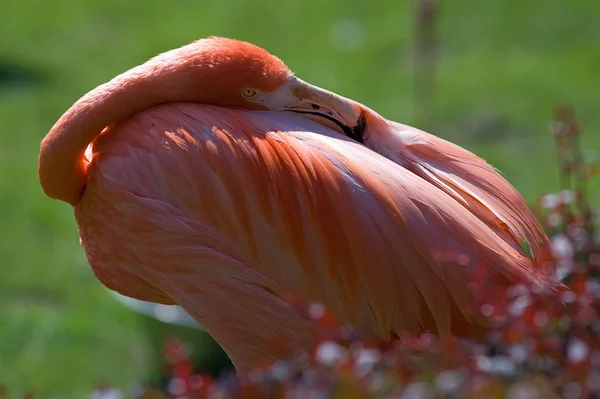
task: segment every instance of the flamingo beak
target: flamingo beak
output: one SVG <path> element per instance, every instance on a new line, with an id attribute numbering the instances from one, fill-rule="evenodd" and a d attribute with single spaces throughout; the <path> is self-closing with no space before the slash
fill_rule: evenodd
<path id="1" fill-rule="evenodd" d="M 303 114 L 307 117 L 339 132 L 363 144 L 363 137 L 366 126 L 365 116 L 361 107 L 358 103 L 294 77 L 275 92 L 271 94 L 269 104 L 264 105 L 273 110 L 288 111 Z"/>

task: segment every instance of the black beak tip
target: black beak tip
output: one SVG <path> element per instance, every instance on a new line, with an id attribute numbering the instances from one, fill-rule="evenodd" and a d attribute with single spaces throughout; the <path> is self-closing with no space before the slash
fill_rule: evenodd
<path id="1" fill-rule="evenodd" d="M 346 135 L 351 138 L 364 145 L 364 135 L 366 128 L 366 120 L 364 112 L 361 109 L 361 112 L 355 126 L 351 127 L 345 126 L 348 130 L 346 131 Z"/>

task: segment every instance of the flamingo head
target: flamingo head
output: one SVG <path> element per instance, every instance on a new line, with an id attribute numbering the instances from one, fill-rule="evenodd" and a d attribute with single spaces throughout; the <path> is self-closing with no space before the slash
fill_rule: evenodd
<path id="1" fill-rule="evenodd" d="M 218 37 L 210 37 L 193 43 L 194 52 L 200 50 L 201 58 L 185 54 L 185 63 L 192 67 L 203 66 L 203 80 L 209 85 L 203 87 L 203 102 L 217 105 L 249 109 L 296 112 L 361 142 L 366 127 L 365 116 L 365 108 L 356 102 L 301 80 L 279 58 L 262 48 L 250 43 L 233 39 Z"/>

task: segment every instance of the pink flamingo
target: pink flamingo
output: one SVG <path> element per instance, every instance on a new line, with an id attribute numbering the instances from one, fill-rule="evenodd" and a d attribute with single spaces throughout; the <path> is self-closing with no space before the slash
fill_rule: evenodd
<path id="1" fill-rule="evenodd" d="M 224 347 L 238 371 L 246 371 L 259 361 L 278 356 L 272 340 L 284 338 L 299 345 L 309 345 L 321 334 L 313 322 L 291 308 L 281 297 L 289 292 L 323 304 L 339 318 L 386 340 L 400 331 L 431 331 L 441 335 L 478 336 L 487 328 L 478 311 L 482 298 L 472 291 L 476 265 L 485 265 L 484 282 L 500 288 L 519 281 L 532 281 L 551 286 L 551 253 L 547 237 L 519 193 L 486 162 L 465 149 L 414 128 L 387 120 L 364 105 L 299 80 L 279 58 L 252 44 L 232 39 L 210 37 L 162 54 L 90 91 L 61 116 L 41 143 L 39 179 L 47 196 L 72 204 L 88 260 L 99 280 L 111 289 L 135 299 L 182 306 Z"/>

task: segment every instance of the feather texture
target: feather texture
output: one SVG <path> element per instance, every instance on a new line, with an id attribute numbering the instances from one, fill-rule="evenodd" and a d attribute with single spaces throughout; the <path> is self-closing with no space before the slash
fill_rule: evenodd
<path id="1" fill-rule="evenodd" d="M 554 261 L 548 238 L 534 215 L 523 198 L 509 182 L 491 165 L 471 152 L 457 145 L 418 129 L 392 121 L 384 124 L 378 123 L 379 129 L 370 130 L 369 140 L 366 145 L 424 179 L 464 206 L 483 221 L 516 250 L 523 255 L 529 255 L 524 247 L 529 247 L 533 258 L 540 268 L 549 268 L 548 263 Z"/>
<path id="2" fill-rule="evenodd" d="M 447 193 L 388 159 L 319 124 L 292 114 L 262 111 L 247 111 L 192 104 L 172 104 L 148 109 L 106 130 L 93 142 L 87 189 L 75 210 L 84 247 L 95 273 L 109 288 L 133 297 L 184 306 L 224 347 L 240 371 L 259 357 L 272 358 L 270 340 L 284 337 L 306 344 L 318 335 L 309 321 L 284 304 L 280 296 L 289 292 L 322 302 L 340 318 L 385 339 L 401 331 L 433 331 L 442 334 L 471 334 L 481 326 L 476 311 L 482 298 L 474 297 L 470 285 L 476 266 L 485 264 L 488 281 L 500 285 L 519 280 L 543 280 L 543 274 L 533 262 L 457 201 L 449 200 Z M 443 257 L 446 252 L 457 251 L 464 257 Z"/>

